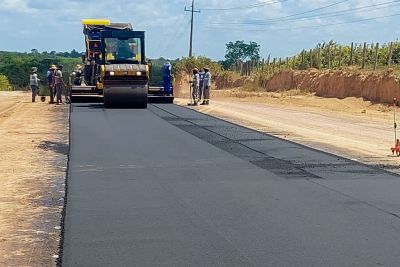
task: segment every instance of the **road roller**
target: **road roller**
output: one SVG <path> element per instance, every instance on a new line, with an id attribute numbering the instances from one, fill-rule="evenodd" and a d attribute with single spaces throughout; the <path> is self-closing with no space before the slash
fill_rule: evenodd
<path id="1" fill-rule="evenodd" d="M 102 97 L 106 108 L 147 108 L 149 87 L 149 80 L 150 70 L 145 55 L 145 31 L 134 31 L 132 25 L 128 23 L 113 23 L 109 20 L 86 19 L 82 21 L 86 47 L 86 51 L 82 56 L 84 65 L 81 79 L 75 79 L 70 88 L 70 96 L 71 102 L 77 101 L 82 96 L 98 96 Z"/>

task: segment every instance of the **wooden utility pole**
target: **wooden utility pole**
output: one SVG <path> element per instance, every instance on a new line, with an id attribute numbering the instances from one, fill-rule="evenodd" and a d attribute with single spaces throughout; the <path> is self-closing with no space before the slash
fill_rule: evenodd
<path id="1" fill-rule="evenodd" d="M 192 0 L 192 4 L 190 9 L 187 9 L 185 6 L 185 11 L 187 12 L 191 12 L 191 22 L 190 39 L 189 56 L 190 57 L 194 56 L 193 55 L 193 38 L 194 20 L 194 13 L 200 13 L 200 10 L 195 10 L 195 0 Z"/>

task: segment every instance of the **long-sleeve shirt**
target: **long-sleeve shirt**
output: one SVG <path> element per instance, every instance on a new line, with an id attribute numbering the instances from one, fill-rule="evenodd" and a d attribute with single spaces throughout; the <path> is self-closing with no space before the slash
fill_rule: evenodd
<path id="1" fill-rule="evenodd" d="M 205 73 L 204 78 L 204 85 L 207 86 L 211 86 L 211 81 L 212 77 L 210 72 L 209 71 Z"/>
<path id="2" fill-rule="evenodd" d="M 37 86 L 39 85 L 39 81 L 40 81 L 38 78 L 36 73 L 34 73 L 30 75 L 30 85 Z"/>
<path id="3" fill-rule="evenodd" d="M 55 84 L 62 84 L 63 82 L 63 75 L 61 70 L 57 70 L 55 73 Z"/>
<path id="4" fill-rule="evenodd" d="M 200 77 L 198 73 L 196 74 L 194 74 L 193 77 L 193 85 L 195 88 L 199 88 L 200 84 Z"/>

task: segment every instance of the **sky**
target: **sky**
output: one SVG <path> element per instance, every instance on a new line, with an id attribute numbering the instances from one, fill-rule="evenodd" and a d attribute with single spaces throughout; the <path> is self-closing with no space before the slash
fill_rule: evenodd
<path id="1" fill-rule="evenodd" d="M 237 40 L 254 41 L 261 45 L 261 57 L 284 57 L 296 54 L 303 49 L 311 49 L 321 42 L 333 40 L 343 44 L 367 42 L 385 42 L 397 40 L 400 34 L 400 0 L 237 0 L 195 0 L 195 9 L 201 12 L 194 15 L 194 56 L 206 56 L 219 61 L 225 57 L 226 43 Z M 152 58 L 162 57 L 173 59 L 188 56 L 190 24 L 190 12 L 185 12 L 185 7 L 190 8 L 192 0 L 59 0 L 53 1 L 31 0 L 0 0 L 0 51 L 29 51 L 34 48 L 43 51 L 69 51 L 73 49 L 84 51 L 81 20 L 85 18 L 106 18 L 114 22 L 131 22 L 136 30 L 146 30 L 146 43 L 147 57 Z"/>

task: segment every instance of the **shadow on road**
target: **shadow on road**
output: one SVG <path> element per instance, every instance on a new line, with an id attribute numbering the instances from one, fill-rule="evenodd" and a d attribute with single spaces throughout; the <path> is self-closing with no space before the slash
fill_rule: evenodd
<path id="1" fill-rule="evenodd" d="M 65 155 L 69 155 L 68 154 L 69 147 L 68 144 L 57 142 L 47 141 L 43 141 L 37 146 L 41 149 L 46 150 L 51 150 L 59 154 Z"/>

